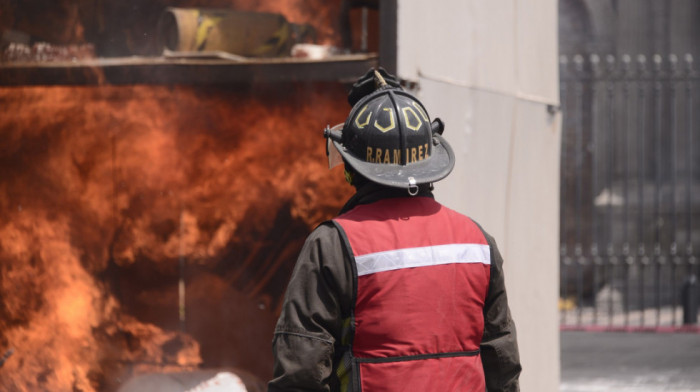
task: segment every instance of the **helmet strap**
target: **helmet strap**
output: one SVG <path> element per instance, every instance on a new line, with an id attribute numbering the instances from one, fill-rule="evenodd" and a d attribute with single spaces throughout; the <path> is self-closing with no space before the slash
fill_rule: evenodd
<path id="1" fill-rule="evenodd" d="M 354 179 L 354 172 L 350 172 L 346 169 L 345 168 L 344 173 L 345 179 L 348 184 L 353 185 Z"/>

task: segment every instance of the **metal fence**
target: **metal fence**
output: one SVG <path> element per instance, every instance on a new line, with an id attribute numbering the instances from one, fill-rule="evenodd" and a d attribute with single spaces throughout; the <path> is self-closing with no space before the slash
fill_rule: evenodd
<path id="1" fill-rule="evenodd" d="M 560 57 L 561 97 L 563 117 L 561 164 L 561 254 L 560 310 L 562 327 L 591 327 L 617 329 L 676 328 L 697 320 L 698 287 L 694 277 L 698 276 L 697 250 L 700 242 L 700 163 L 698 157 L 700 99 L 697 95 L 700 82 L 691 55 L 681 56 L 601 56 L 564 56 Z"/>

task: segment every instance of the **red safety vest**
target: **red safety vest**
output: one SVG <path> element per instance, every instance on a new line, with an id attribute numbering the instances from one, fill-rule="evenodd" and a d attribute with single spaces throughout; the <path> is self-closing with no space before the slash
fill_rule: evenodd
<path id="1" fill-rule="evenodd" d="M 491 256 L 489 244 L 479 226 L 467 217 L 445 207 L 428 197 L 408 197 L 382 200 L 371 204 L 358 206 L 335 219 L 345 237 L 351 257 L 355 262 L 356 290 L 352 322 L 350 358 L 343 366 L 350 368 L 352 390 L 359 389 L 365 392 L 388 391 L 485 391 L 485 381 L 479 350 L 483 330 L 483 308 L 489 285 Z"/>

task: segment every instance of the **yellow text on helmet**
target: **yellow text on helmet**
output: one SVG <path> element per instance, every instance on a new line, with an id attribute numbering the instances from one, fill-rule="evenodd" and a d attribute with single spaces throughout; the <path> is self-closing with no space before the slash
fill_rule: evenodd
<path id="1" fill-rule="evenodd" d="M 401 164 L 401 149 L 390 149 L 367 147 L 365 161 L 370 163 L 393 164 Z M 404 150 L 406 158 L 406 163 L 412 163 L 424 160 L 429 157 L 428 143 L 426 143 L 417 147 L 407 148 Z"/>

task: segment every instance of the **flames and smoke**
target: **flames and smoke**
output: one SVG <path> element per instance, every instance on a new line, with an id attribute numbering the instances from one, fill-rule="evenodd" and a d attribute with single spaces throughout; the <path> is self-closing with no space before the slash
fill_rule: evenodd
<path id="1" fill-rule="evenodd" d="M 156 47 L 156 28 L 159 17 L 166 7 L 191 7 L 222 8 L 238 10 L 280 13 L 290 22 L 298 24 L 308 24 L 314 27 L 318 43 L 340 46 L 342 40 L 340 32 L 342 0 L 269 0 L 265 1 L 251 0 L 153 0 L 149 1 L 135 0 L 24 0 L 20 2 L 12 0 L 0 0 L 0 36 L 4 29 L 11 29 L 27 33 L 37 40 L 58 44 L 73 44 L 90 43 L 95 44 L 99 56 L 153 55 L 162 53 L 162 48 Z"/>
<path id="2" fill-rule="evenodd" d="M 210 367 L 238 367 L 265 379 L 271 371 L 270 341 L 280 302 L 292 265 L 305 237 L 315 225 L 334 214 L 351 192 L 338 172 L 327 170 L 321 131 L 324 125 L 342 121 L 347 113 L 344 87 L 334 84 L 301 85 L 232 88 L 147 86 L 29 87 L 0 89 L 0 354 L 14 350 L 0 369 L 0 390 L 114 390 L 128 375 L 149 370 L 166 371 Z M 184 278 L 186 289 L 185 323 L 181 323 L 177 283 Z"/>

